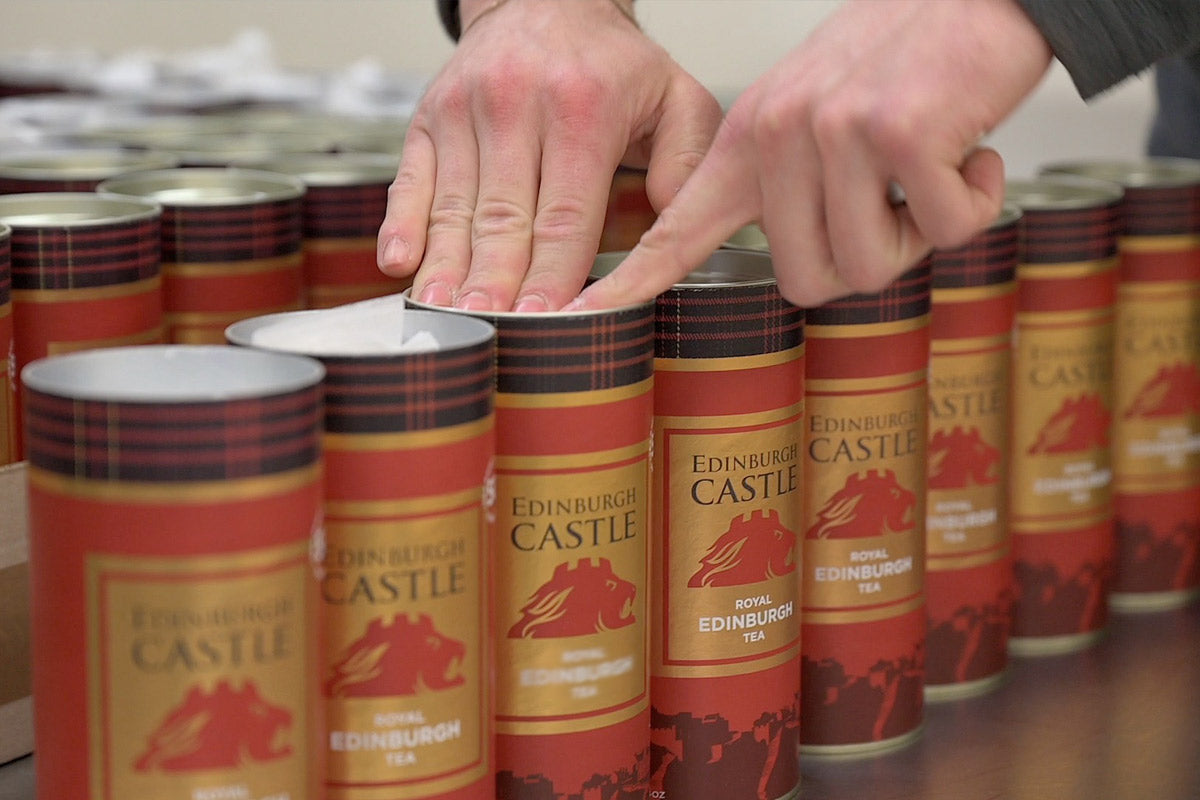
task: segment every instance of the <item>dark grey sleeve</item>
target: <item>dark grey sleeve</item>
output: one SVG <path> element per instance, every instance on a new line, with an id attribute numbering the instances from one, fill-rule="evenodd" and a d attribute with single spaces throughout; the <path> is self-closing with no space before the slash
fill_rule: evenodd
<path id="1" fill-rule="evenodd" d="M 447 33 L 456 41 L 457 41 L 461 33 L 461 21 L 459 13 L 459 4 L 458 0 L 437 0 L 437 8 L 441 22 Z"/>
<path id="2" fill-rule="evenodd" d="M 1200 2 L 1196 0 L 1017 0 L 1048 41 L 1057 59 L 1065 66 L 1081 96 L 1087 100 L 1129 76 L 1141 72 L 1163 58 L 1192 50 L 1200 45 Z"/>

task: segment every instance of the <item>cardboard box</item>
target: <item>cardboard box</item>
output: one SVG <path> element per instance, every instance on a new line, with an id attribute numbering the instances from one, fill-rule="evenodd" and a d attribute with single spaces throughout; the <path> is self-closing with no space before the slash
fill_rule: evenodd
<path id="1" fill-rule="evenodd" d="M 31 689 L 27 499 L 26 494 L 26 463 L 0 467 L 0 764 L 28 754 L 33 751 L 32 693 Z"/>

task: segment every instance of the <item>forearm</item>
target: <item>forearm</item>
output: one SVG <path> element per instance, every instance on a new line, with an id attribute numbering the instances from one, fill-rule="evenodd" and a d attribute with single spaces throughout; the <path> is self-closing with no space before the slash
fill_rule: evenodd
<path id="1" fill-rule="evenodd" d="M 1200 3 L 1193 0 L 1017 0 L 1048 41 L 1057 59 L 1065 66 L 1081 96 L 1088 99 L 1111 87 L 1125 78 L 1143 71 L 1162 58 L 1190 50 L 1200 45 Z"/>

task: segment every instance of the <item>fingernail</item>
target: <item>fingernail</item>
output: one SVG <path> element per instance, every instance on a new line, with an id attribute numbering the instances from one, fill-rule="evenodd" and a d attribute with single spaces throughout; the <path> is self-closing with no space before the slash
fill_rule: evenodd
<path id="1" fill-rule="evenodd" d="M 406 241 L 398 237 L 394 237 L 388 240 L 384 248 L 381 266 L 396 265 L 401 265 L 406 263 L 409 255 L 409 247 Z"/>
<path id="2" fill-rule="evenodd" d="M 587 309 L 587 304 L 582 294 L 566 304 L 561 310 L 565 312 L 571 312 L 583 310 Z"/>
<path id="3" fill-rule="evenodd" d="M 452 296 L 448 287 L 442 283 L 430 283 L 422 289 L 417 300 L 423 304 L 441 306 L 450 306 L 452 302 Z"/>
<path id="4" fill-rule="evenodd" d="M 535 295 L 529 295 L 519 299 L 514 306 L 513 310 L 517 312 L 528 313 L 544 312 L 548 310 L 548 305 L 543 297 Z"/>
<path id="5" fill-rule="evenodd" d="M 491 299 L 486 294 L 476 291 L 471 291 L 457 298 L 454 304 L 455 307 L 464 310 L 485 311 L 489 311 L 493 310 Z"/>

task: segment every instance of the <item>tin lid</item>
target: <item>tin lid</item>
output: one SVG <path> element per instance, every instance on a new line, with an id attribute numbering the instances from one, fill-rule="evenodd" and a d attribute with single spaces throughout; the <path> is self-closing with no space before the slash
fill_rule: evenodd
<path id="1" fill-rule="evenodd" d="M 297 178 L 267 171 L 230 167 L 180 167 L 130 173 L 104 181 L 97 187 L 97 192 L 104 195 L 138 196 L 156 201 L 166 206 L 190 207 L 245 205 L 300 198 L 305 192 L 305 185 Z"/>
<path id="2" fill-rule="evenodd" d="M 309 187 L 333 187 L 378 184 L 388 184 L 395 178 L 400 159 L 398 155 L 384 153 L 341 152 L 333 153 L 291 154 L 245 163 L 245 167 L 290 175 L 299 178 Z"/>
<path id="3" fill-rule="evenodd" d="M 320 153 L 332 151 L 335 142 L 331 136 L 314 133 L 293 131 L 261 132 L 236 131 L 232 132 L 200 132 L 160 137 L 149 143 L 151 147 L 173 153 L 185 164 L 200 166 L 221 166 L 229 164 L 239 164 L 288 153 Z"/>
<path id="4" fill-rule="evenodd" d="M 218 402 L 289 393 L 317 384 L 324 377 L 324 367 L 319 361 L 302 356 L 220 345 L 139 345 L 89 350 L 38 359 L 27 365 L 21 373 L 23 383 L 32 390 L 61 397 L 109 402 L 162 403 Z"/>
<path id="5" fill-rule="evenodd" d="M 227 341 L 237 345 L 324 358 L 401 358 L 427 354 L 432 350 L 444 352 L 482 345 L 496 337 L 495 328 L 485 320 L 469 316 L 403 307 L 403 301 L 394 305 L 392 298 L 380 298 L 326 309 L 311 309 L 274 313 L 238 321 L 225 329 Z M 428 346 L 406 349 L 403 344 L 424 333 Z"/>
<path id="6" fill-rule="evenodd" d="M 179 161 L 176 156 L 158 151 L 87 147 L 83 148 L 64 148 L 32 150 L 0 154 L 0 177 L 24 180 L 53 180 L 98 181 L 130 171 L 176 167 Z"/>
<path id="7" fill-rule="evenodd" d="M 1032 179 L 1007 181 L 1005 202 L 1019 207 L 1025 211 L 1052 211 L 1086 209 L 1116 204 L 1121 201 L 1124 191 L 1120 185 L 1111 182 L 1065 174 L 1042 175 Z"/>
<path id="8" fill-rule="evenodd" d="M 699 266 L 671 287 L 676 290 L 738 287 L 775 284 L 771 259 L 767 252 L 761 250 L 722 248 L 714 252 Z M 597 280 L 611 273 L 628 255 L 628 251 L 616 251 L 598 254 L 588 278 Z"/>
<path id="9" fill-rule="evenodd" d="M 157 141 L 193 135 L 203 132 L 216 133 L 229 133 L 235 131 L 229 120 L 216 115 L 180 114 L 130 114 L 121 119 L 113 120 L 103 124 L 91 125 L 76 132 L 71 138 L 76 141 L 98 145 L 118 146 L 132 148 L 155 148 Z"/>
<path id="10" fill-rule="evenodd" d="M 162 207 L 151 199 L 137 198 L 107 197 L 88 192 L 44 192 L 0 195 L 0 222 L 4 222 L 12 229 L 34 229 L 48 227 L 77 227 L 133 221 L 158 217 L 162 212 Z"/>
<path id="11" fill-rule="evenodd" d="M 1200 160 L 1176 158 L 1153 157 L 1135 161 L 1089 161 L 1057 162 L 1045 165 L 1040 169 L 1043 175 L 1068 174 L 1116 183 L 1128 188 L 1162 188 L 1200 185 Z"/>
<path id="12" fill-rule="evenodd" d="M 12 228 L 7 224 L 1 221 L 0 222 L 0 240 L 6 239 L 10 238 L 12 232 Z"/>

